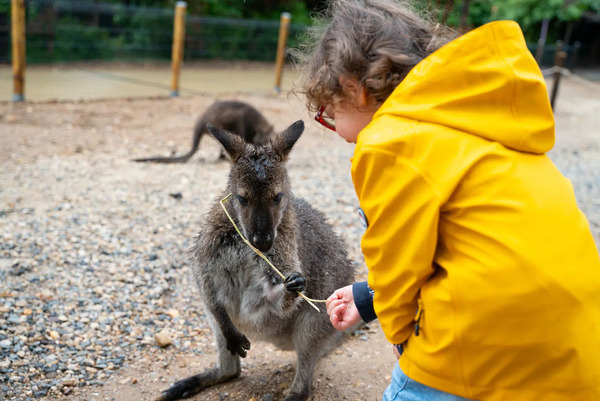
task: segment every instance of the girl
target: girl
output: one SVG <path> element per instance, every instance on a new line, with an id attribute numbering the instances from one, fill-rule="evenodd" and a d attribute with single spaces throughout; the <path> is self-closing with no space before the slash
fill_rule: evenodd
<path id="1" fill-rule="evenodd" d="M 328 10 L 328 22 L 309 49 L 300 91 L 306 95 L 308 108 L 317 112 L 316 119 L 355 146 L 351 172 L 360 205 L 368 224 L 361 245 L 369 272 L 368 282 L 337 290 L 327 301 L 331 323 L 341 331 L 360 320 L 377 317 L 388 340 L 403 351 L 383 400 L 470 399 L 499 401 L 540 400 L 600 400 L 600 258 L 585 216 L 578 208 L 572 186 L 545 154 L 554 145 L 554 121 L 543 76 L 527 48 L 518 23 L 498 20 L 455 39 L 447 29 L 421 18 L 403 2 L 392 0 L 334 0 Z"/>

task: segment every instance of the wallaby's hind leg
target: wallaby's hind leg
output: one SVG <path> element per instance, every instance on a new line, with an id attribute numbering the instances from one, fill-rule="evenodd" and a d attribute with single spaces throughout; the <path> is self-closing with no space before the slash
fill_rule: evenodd
<path id="1" fill-rule="evenodd" d="M 298 351 L 297 356 L 296 372 L 290 389 L 287 395 L 284 399 L 284 401 L 304 401 L 309 398 L 312 386 L 312 382 L 315 366 L 319 358 L 319 351 L 312 349 L 306 348 Z"/>
<path id="2" fill-rule="evenodd" d="M 297 357 L 296 372 L 290 389 L 283 401 L 304 401 L 309 398 L 312 387 L 312 382 L 316 364 L 321 357 L 323 353 L 322 347 L 328 345 L 323 343 L 323 336 L 327 336 L 327 333 L 320 331 L 311 331 L 318 324 L 310 319 L 305 323 L 305 327 L 312 328 L 307 330 L 303 327 L 298 328 L 295 337 Z"/>
<path id="3" fill-rule="evenodd" d="M 160 395 L 156 401 L 173 401 L 191 396 L 210 386 L 233 379 L 239 376 L 241 371 L 240 357 L 237 355 L 233 355 L 227 350 L 226 341 L 219 328 L 213 324 L 213 331 L 217 341 L 218 361 L 217 366 L 198 374 L 179 381 L 174 384 Z"/>
<path id="4" fill-rule="evenodd" d="M 300 328 L 297 328 L 295 335 L 297 358 L 296 372 L 290 389 L 283 401 L 304 401 L 308 399 L 310 395 L 312 387 L 312 382 L 316 365 L 320 359 L 336 348 L 350 335 L 353 330 L 348 330 L 348 332 L 331 332 L 332 327 L 320 330 L 315 330 L 316 327 L 324 327 L 325 322 L 310 318 L 302 324 Z M 353 329 L 363 325 L 363 322 L 354 326 Z"/>

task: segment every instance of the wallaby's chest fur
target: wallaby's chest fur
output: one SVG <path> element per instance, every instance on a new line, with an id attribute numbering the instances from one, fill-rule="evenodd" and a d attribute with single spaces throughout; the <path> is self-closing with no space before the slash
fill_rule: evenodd
<path id="1" fill-rule="evenodd" d="M 319 316 L 324 326 L 328 328 L 328 320 L 322 304 L 320 315 L 303 300 L 293 307 L 285 309 L 286 295 L 282 280 L 274 270 L 243 241 L 219 205 L 214 205 L 200 233 L 194 251 L 195 263 L 193 269 L 199 282 L 209 282 L 219 290 L 215 299 L 201 289 L 204 302 L 217 302 L 223 305 L 236 327 L 250 338 L 274 343 L 285 350 L 294 347 L 290 340 L 297 324 L 302 324 L 304 314 Z M 325 299 L 336 289 L 351 282 L 354 272 L 349 268 L 346 253 L 338 251 L 344 246 L 325 222 L 325 217 L 303 200 L 295 198 L 292 205 L 296 217 L 294 225 L 284 219 L 277 229 L 281 232 L 266 255 L 273 264 L 285 274 L 292 268 L 300 269 L 306 277 L 306 296 L 315 299 Z M 205 263 L 205 258 L 210 258 L 213 263 Z M 320 238 L 328 238 L 328 242 L 321 241 Z"/>

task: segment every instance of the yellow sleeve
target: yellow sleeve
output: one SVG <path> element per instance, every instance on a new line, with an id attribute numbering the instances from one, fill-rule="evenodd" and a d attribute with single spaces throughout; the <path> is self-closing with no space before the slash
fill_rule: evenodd
<path id="1" fill-rule="evenodd" d="M 361 246 L 369 272 L 368 281 L 369 285 L 374 291 L 374 308 L 387 339 L 394 344 L 399 344 L 407 340 L 412 331 L 420 288 L 433 272 L 433 262 L 437 241 L 440 202 L 439 197 L 430 184 L 418 169 L 408 161 L 388 152 L 377 149 L 363 149 L 353 157 L 352 175 L 360 206 L 367 217 L 368 227 L 362 239 Z"/>

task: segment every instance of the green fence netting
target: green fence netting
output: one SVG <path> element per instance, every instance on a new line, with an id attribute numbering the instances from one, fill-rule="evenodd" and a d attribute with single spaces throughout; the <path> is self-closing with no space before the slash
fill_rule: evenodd
<path id="1" fill-rule="evenodd" d="M 29 0 L 26 4 L 26 47 L 28 63 L 99 60 L 120 61 L 155 60 L 169 60 L 171 56 L 174 8 L 141 7 L 110 3 L 58 0 Z M 187 14 L 186 21 L 184 60 L 223 59 L 235 59 L 265 61 L 275 61 L 280 21 L 204 17 Z M 10 61 L 10 1 L 2 0 L 0 4 L 0 61 Z M 293 15 L 288 38 L 288 47 L 294 47 L 305 28 L 301 25 L 293 24 Z"/>

